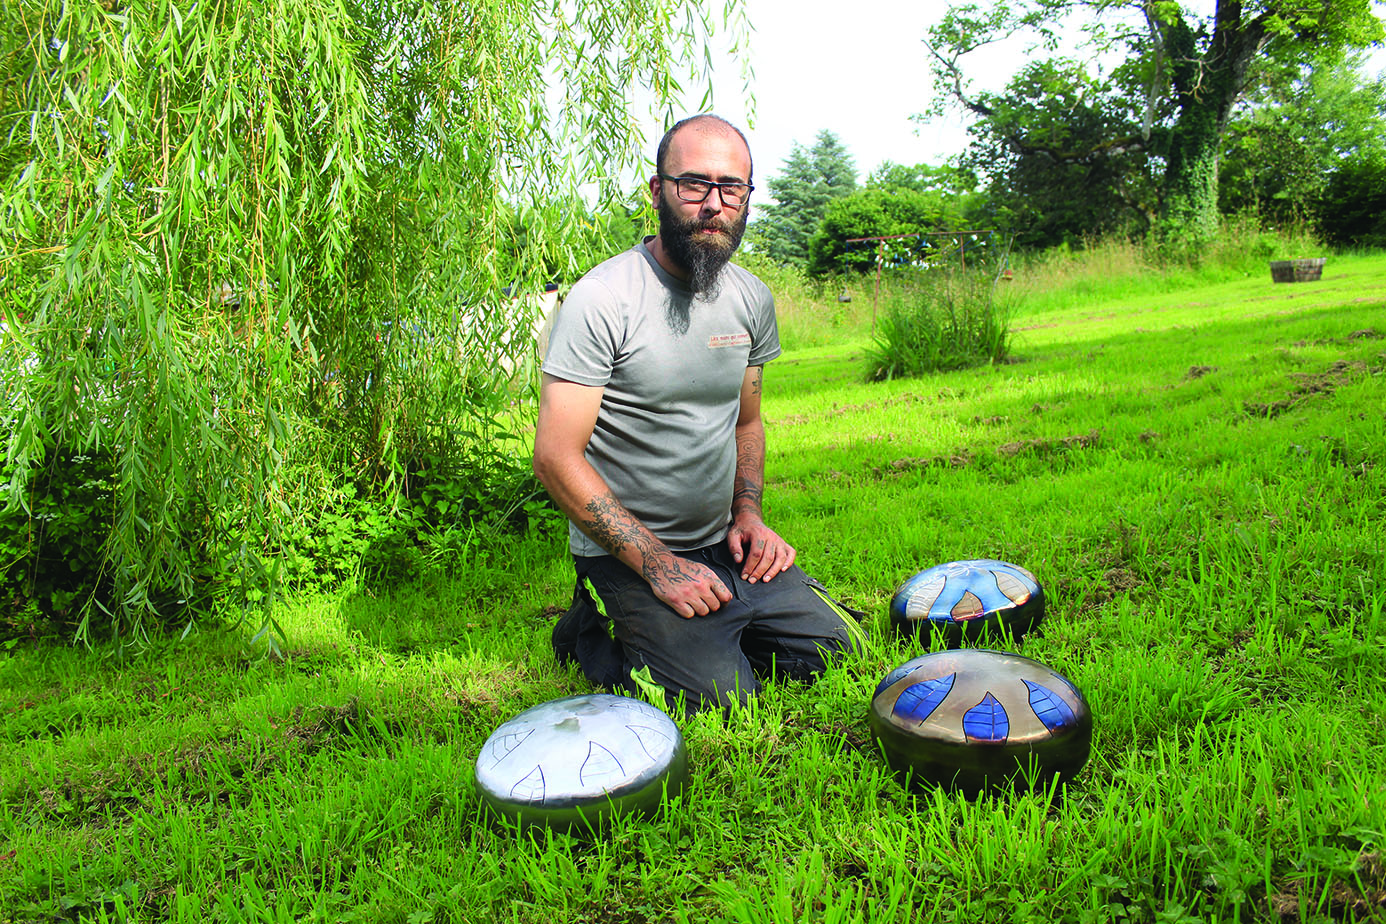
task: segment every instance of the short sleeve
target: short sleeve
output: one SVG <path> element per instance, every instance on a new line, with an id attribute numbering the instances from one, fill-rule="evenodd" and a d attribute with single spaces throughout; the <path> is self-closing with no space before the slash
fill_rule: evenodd
<path id="1" fill-rule="evenodd" d="M 610 380 L 614 363 L 624 339 L 618 299 L 602 280 L 585 277 L 575 284 L 556 312 L 542 371 L 555 377 L 584 385 L 600 387 L 607 385 Z"/>
<path id="2" fill-rule="evenodd" d="M 778 357 L 782 351 L 779 336 L 773 296 L 768 288 L 758 279 L 753 278 L 756 297 L 752 301 L 753 306 L 752 327 L 752 347 L 747 362 L 748 366 L 756 366 L 763 365 Z"/>

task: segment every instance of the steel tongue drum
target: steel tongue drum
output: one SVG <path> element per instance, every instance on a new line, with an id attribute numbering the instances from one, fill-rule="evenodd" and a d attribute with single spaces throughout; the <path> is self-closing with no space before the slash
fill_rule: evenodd
<path id="1" fill-rule="evenodd" d="M 973 559 L 940 564 L 913 575 L 898 586 L 891 599 L 890 612 L 892 622 L 901 633 L 940 632 L 949 647 L 957 647 L 965 641 L 974 642 L 985 636 L 995 643 L 1008 636 L 1016 642 L 1038 625 L 1044 616 L 1045 599 L 1042 587 L 1029 571 L 1016 565 L 992 559 Z"/>
<path id="2" fill-rule="evenodd" d="M 870 704 L 869 724 L 892 766 L 919 782 L 936 784 L 974 794 L 984 789 L 1017 788 L 1073 777 L 1089 759 L 1093 717 L 1084 696 L 1069 680 L 1037 661 L 1011 653 L 979 649 L 960 649 L 932 653 L 909 661 L 889 673 L 877 687 Z"/>
<path id="3" fill-rule="evenodd" d="M 497 812 L 520 823 L 568 831 L 596 828 L 614 815 L 632 813 L 647 814 L 657 809 L 667 794 L 675 795 L 689 782 L 688 753 L 680 731 L 671 718 L 656 707 L 630 697 L 605 694 L 586 694 L 553 700 L 526 710 L 503 724 L 486 740 L 476 761 L 476 783 L 483 801 Z"/>

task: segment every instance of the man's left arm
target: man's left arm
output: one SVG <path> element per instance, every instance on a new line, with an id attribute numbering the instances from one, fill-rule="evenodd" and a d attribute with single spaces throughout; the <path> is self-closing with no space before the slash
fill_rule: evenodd
<path id="1" fill-rule="evenodd" d="M 750 582 L 767 581 L 788 569 L 794 563 L 796 551 L 764 523 L 762 503 L 765 455 L 765 433 L 760 411 L 763 365 L 747 367 L 741 391 L 739 413 L 735 429 L 736 451 L 736 469 L 731 510 L 732 520 L 727 539 L 734 560 L 742 565 L 742 577 Z"/>

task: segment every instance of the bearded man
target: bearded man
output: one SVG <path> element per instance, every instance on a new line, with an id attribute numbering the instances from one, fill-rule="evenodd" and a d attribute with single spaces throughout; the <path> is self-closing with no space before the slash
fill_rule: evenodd
<path id="1" fill-rule="evenodd" d="M 561 662 L 576 657 L 587 677 L 599 685 L 629 689 L 636 670 L 694 709 L 742 702 L 758 689 L 757 673 L 811 679 L 848 646 L 846 616 L 795 563 L 796 550 L 766 524 L 761 506 L 766 439 L 760 411 L 763 365 L 781 354 L 772 295 L 759 279 L 730 261 L 748 222 L 752 159 L 743 133 L 718 116 L 703 114 L 680 121 L 661 139 L 649 188 L 659 216 L 659 233 L 591 270 L 574 285 L 555 318 L 545 359 L 533 463 L 535 473 L 570 520 L 570 546 L 578 576 L 573 606 L 554 629 L 554 648 Z M 586 590 L 589 582 L 606 609 L 600 613 Z"/>

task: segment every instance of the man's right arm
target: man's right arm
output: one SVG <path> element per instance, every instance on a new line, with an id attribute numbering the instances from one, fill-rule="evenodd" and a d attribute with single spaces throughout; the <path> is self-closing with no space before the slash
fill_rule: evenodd
<path id="1" fill-rule="evenodd" d="M 570 382 L 545 374 L 543 378 L 535 441 L 533 470 L 560 508 L 581 531 L 644 578 L 659 598 L 681 616 L 705 615 L 731 599 L 729 590 L 710 568 L 678 557 L 626 508 L 585 457 L 585 450 L 595 426 L 604 389 Z"/>

